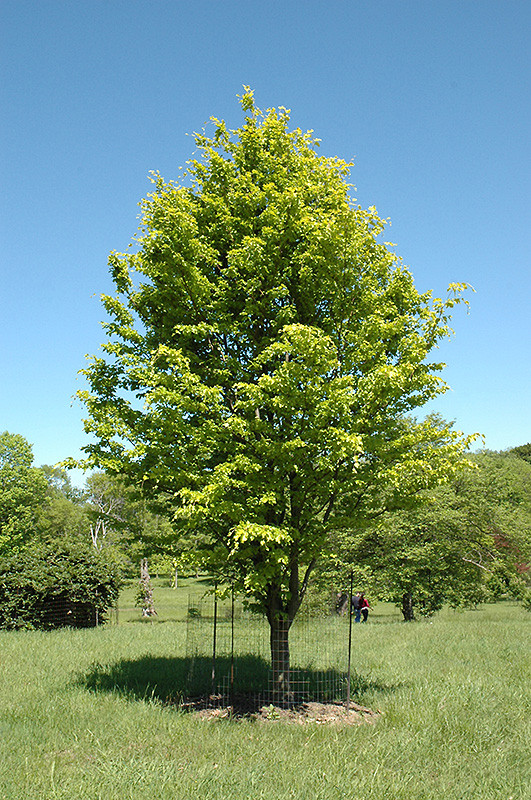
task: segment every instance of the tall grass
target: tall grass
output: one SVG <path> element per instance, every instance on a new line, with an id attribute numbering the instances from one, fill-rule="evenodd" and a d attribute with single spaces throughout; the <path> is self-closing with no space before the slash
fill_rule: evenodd
<path id="1" fill-rule="evenodd" d="M 372 622 L 354 628 L 353 659 L 359 681 L 356 700 L 383 713 L 377 725 L 345 726 L 317 724 L 289 725 L 281 721 L 205 720 L 160 702 L 178 688 L 186 645 L 185 588 L 178 592 L 158 588 L 154 597 L 160 615 L 154 623 L 139 623 L 139 613 L 123 599 L 120 624 L 82 631 L 0 633 L 0 796 L 6 800 L 147 800 L 182 800 L 198 796 L 205 800 L 287 799 L 418 800 L 527 800 L 531 795 L 530 615 L 508 602 L 463 613 L 444 611 L 431 621 L 404 625 L 390 607 L 377 606 Z"/>

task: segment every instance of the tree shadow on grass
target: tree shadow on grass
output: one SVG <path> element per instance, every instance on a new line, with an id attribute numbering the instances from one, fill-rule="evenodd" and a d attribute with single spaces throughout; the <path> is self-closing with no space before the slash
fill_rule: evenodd
<path id="1" fill-rule="evenodd" d="M 271 702 L 272 690 L 270 665 L 265 659 L 249 654 L 236 657 L 232 663 L 229 657 L 216 658 L 214 681 L 212 675 L 212 658 L 201 656 L 190 658 L 145 656 L 134 660 L 122 660 L 110 665 L 94 664 L 89 671 L 78 679 L 77 684 L 93 692 L 102 693 L 115 693 L 133 700 L 152 701 L 186 710 L 227 705 L 231 705 L 236 713 L 244 713 Z M 334 670 L 301 669 L 294 666 L 289 674 L 294 705 L 309 702 L 333 703 L 344 702 L 346 695 L 347 681 L 345 673 Z M 351 675 L 351 699 L 359 703 L 367 692 L 385 695 L 395 691 L 397 686 L 369 679 L 354 671 Z"/>

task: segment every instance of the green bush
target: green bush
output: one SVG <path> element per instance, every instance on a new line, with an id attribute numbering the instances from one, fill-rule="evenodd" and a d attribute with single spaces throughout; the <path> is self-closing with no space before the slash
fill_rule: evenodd
<path id="1" fill-rule="evenodd" d="M 0 628 L 33 628 L 50 629 L 68 626 L 78 628 L 92 627 L 106 620 L 106 611 L 116 600 L 120 586 L 119 566 L 110 557 L 85 544 L 53 541 L 26 547 L 7 557 L 0 559 Z"/>

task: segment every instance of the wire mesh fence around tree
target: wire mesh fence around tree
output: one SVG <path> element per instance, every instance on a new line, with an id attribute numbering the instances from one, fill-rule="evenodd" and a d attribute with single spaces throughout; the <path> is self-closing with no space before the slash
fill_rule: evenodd
<path id="1" fill-rule="evenodd" d="M 272 650 L 279 654 L 279 663 L 272 663 L 271 633 L 267 618 L 247 608 L 241 598 L 232 596 L 222 600 L 211 594 L 193 591 L 189 594 L 186 633 L 187 680 L 186 694 L 196 703 L 219 707 L 236 706 L 253 710 L 271 705 L 298 705 L 310 702 L 350 704 L 350 674 L 351 614 L 316 613 L 309 601 L 302 606 L 289 631 L 284 630 L 285 640 Z"/>

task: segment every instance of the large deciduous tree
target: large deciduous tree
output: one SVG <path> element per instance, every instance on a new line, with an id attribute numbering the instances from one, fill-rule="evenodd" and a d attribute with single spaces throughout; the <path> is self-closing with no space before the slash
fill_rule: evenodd
<path id="1" fill-rule="evenodd" d="M 86 464 L 121 474 L 141 485 L 146 496 L 165 493 L 181 526 L 189 523 L 208 544 L 207 558 L 213 572 L 229 576 L 265 612 L 270 624 L 273 667 L 278 686 L 285 688 L 289 665 L 288 632 L 305 593 L 309 576 L 331 529 L 442 480 L 453 470 L 467 442 L 448 427 L 409 420 L 407 414 L 447 389 L 438 374 L 444 365 L 429 361 L 429 353 L 448 332 L 450 309 L 460 300 L 462 285 L 452 285 L 445 301 L 416 291 L 411 273 L 381 238 L 385 225 L 373 208 L 362 210 L 350 196 L 349 163 L 318 155 L 313 133 L 290 129 L 287 109 L 257 110 L 250 89 L 240 98 L 246 119 L 237 131 L 214 119 L 212 136 L 195 135 L 199 156 L 189 163 L 182 184 L 153 177 L 154 190 L 142 203 L 142 225 L 130 252 L 109 257 L 117 294 L 103 297 L 108 340 L 85 371 L 90 388 L 80 394 L 88 409 Z"/>

